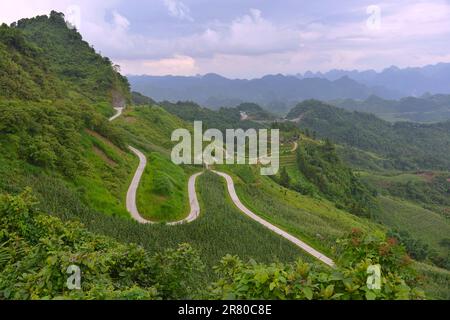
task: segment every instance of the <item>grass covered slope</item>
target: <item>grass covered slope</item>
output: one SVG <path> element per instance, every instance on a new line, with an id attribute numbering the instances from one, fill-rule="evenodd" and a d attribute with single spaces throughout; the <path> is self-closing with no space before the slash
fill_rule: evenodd
<path id="1" fill-rule="evenodd" d="M 381 197 L 380 201 L 382 209 L 375 219 L 396 230 L 400 230 L 408 232 L 411 236 L 422 241 L 428 245 L 432 250 L 437 252 L 439 256 L 443 256 L 448 262 L 450 250 L 447 243 L 450 233 L 450 225 L 446 219 L 439 214 L 402 199 L 386 197 Z"/>
<path id="2" fill-rule="evenodd" d="M 364 181 L 371 184 L 378 191 L 381 210 L 377 212 L 374 218 L 391 228 L 405 244 L 409 252 L 415 259 L 431 261 L 439 267 L 450 268 L 449 260 L 450 254 L 450 224 L 448 220 L 450 209 L 450 189 L 449 174 L 445 172 L 386 172 L 382 173 L 366 172 L 361 172 L 360 175 Z"/>
<path id="3" fill-rule="evenodd" d="M 171 135 L 174 130 L 181 128 L 190 128 L 191 126 L 158 106 L 142 105 L 127 108 L 121 117 L 114 121 L 114 125 L 122 134 L 127 143 L 140 149 L 146 156 L 148 162 L 140 183 L 137 194 L 137 206 L 140 214 L 146 219 L 157 222 L 168 222 L 181 220 L 189 214 L 188 179 L 198 168 L 187 166 L 176 166 L 170 159 L 171 148 L 174 144 L 171 140 Z"/>
<path id="4" fill-rule="evenodd" d="M 180 221 L 186 217 L 190 209 L 188 191 L 188 171 L 174 164 L 167 158 L 153 151 L 148 158 L 148 164 L 145 170 L 138 190 L 137 203 L 138 210 L 142 217 L 148 220 L 156 222 L 163 222 Z"/>
<path id="5" fill-rule="evenodd" d="M 114 122 L 114 126 L 121 130 L 123 137 L 126 139 L 127 143 L 149 152 L 154 151 L 170 157 L 172 147 L 176 144 L 171 141 L 171 136 L 173 131 L 180 128 L 190 129 L 192 125 L 169 113 L 157 105 L 147 106 L 149 105 L 131 107 L 124 111 L 123 115 Z"/>

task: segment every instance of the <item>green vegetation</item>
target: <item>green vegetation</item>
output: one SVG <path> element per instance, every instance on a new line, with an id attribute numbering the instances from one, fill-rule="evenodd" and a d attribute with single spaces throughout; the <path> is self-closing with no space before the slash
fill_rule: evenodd
<path id="1" fill-rule="evenodd" d="M 157 153 L 152 153 L 148 158 L 148 163 L 139 187 L 138 193 L 137 204 L 139 212 L 143 217 L 153 221 L 176 221 L 181 220 L 186 217 L 190 210 L 188 193 L 188 177 L 182 168 L 174 164 L 169 160 Z"/>
<path id="2" fill-rule="evenodd" d="M 320 197 L 315 198 L 308 196 L 302 195 L 292 190 L 286 189 L 267 177 L 263 177 L 256 173 L 258 169 L 245 166 L 222 166 L 219 170 L 229 172 L 234 178 L 237 192 L 242 202 L 251 210 L 265 219 L 299 238 L 325 253 L 331 255 L 336 240 L 355 228 L 373 232 L 381 232 L 381 228 L 367 220 L 360 218 L 336 208 L 334 204 Z"/>
<path id="3" fill-rule="evenodd" d="M 422 291 L 416 288 L 412 288 L 407 284 L 414 285 L 418 284 L 414 274 L 408 266 L 410 261 L 402 248 L 390 239 L 385 240 L 381 238 L 366 236 L 356 230 L 349 236 L 341 240 L 340 244 L 345 251 L 340 260 L 341 266 L 329 273 L 301 261 L 291 264 L 273 264 L 269 266 L 256 263 L 244 263 L 236 257 L 228 256 L 223 259 L 220 266 L 215 269 L 222 276 L 212 287 L 212 298 L 235 299 L 299 299 L 310 300 L 314 299 L 331 300 L 420 299 L 424 296 Z M 375 290 L 367 287 L 367 269 L 369 265 L 382 264 L 382 290 Z"/>
<path id="4" fill-rule="evenodd" d="M 174 299 L 195 297 L 197 286 L 194 286 L 203 266 L 196 252 L 187 245 L 182 245 L 176 250 L 168 250 L 163 253 L 150 254 L 142 248 L 135 245 L 125 245 L 104 237 L 89 233 L 78 223 L 64 223 L 58 219 L 41 213 L 33 207 L 35 201 L 28 192 L 18 196 L 0 196 L 0 299 L 158 299 Z M 66 285 L 68 276 L 66 271 L 70 265 L 75 265 L 82 270 L 82 290 L 69 290 Z"/>
<path id="5" fill-rule="evenodd" d="M 150 106 L 151 106 L 157 103 L 152 99 L 141 94 L 137 92 L 132 92 L 131 95 L 132 102 L 134 105 L 141 106 L 145 105 Z"/>
<path id="6" fill-rule="evenodd" d="M 294 188 L 301 192 L 306 194 L 310 193 L 311 185 L 318 190 L 328 199 L 336 203 L 336 206 L 341 209 L 345 209 L 349 212 L 361 216 L 370 216 L 373 212 L 377 210 L 377 204 L 371 192 L 354 174 L 351 169 L 345 166 L 337 154 L 335 147 L 328 139 L 322 145 L 316 142 L 306 141 L 301 143 L 297 152 L 297 161 L 298 169 L 305 179 L 306 183 L 303 181 L 294 185 Z"/>
<path id="7" fill-rule="evenodd" d="M 446 217 L 450 217 L 450 174 L 446 173 L 430 172 L 400 173 L 371 173 L 361 172 L 362 179 L 376 188 L 378 193 L 397 197 L 411 201 L 428 209 L 439 213 Z"/>
<path id="8" fill-rule="evenodd" d="M 171 135 L 174 130 L 180 128 L 185 128 L 189 129 L 193 126 L 167 112 L 159 106 L 137 106 L 128 108 L 120 118 L 116 120 L 114 124 L 122 134 L 127 143 L 147 152 L 155 151 L 170 157 L 171 147 L 176 144 L 171 141 Z"/>
<path id="9" fill-rule="evenodd" d="M 70 96 L 74 94 L 76 99 L 85 98 L 94 101 L 100 100 L 104 101 L 112 99 L 114 104 L 119 104 L 123 105 L 130 95 L 128 80 L 120 74 L 118 66 L 113 66 L 111 60 L 98 55 L 95 51 L 87 42 L 83 41 L 81 36 L 76 29 L 69 29 L 63 14 L 52 11 L 50 16 L 40 16 L 30 19 L 23 19 L 17 22 L 16 28 L 22 31 L 27 41 L 38 47 L 40 52 L 47 63 L 48 70 L 55 74 L 59 79 L 69 85 L 72 92 L 63 94 Z"/>
<path id="10" fill-rule="evenodd" d="M 423 169 L 428 170 L 449 170 L 450 166 L 450 146 L 450 122 L 439 123 L 430 125 L 402 122 L 392 124 L 369 114 L 358 112 L 351 112 L 327 105 L 319 101 L 309 100 L 301 103 L 288 114 L 289 120 L 301 117 L 300 126 L 316 132 L 319 137 L 332 139 L 336 143 L 342 144 L 346 147 L 356 148 L 377 154 L 379 158 L 386 159 L 381 162 L 381 166 L 386 169 L 413 170 Z"/>
<path id="11" fill-rule="evenodd" d="M 361 172 L 361 178 L 375 188 L 380 195 L 381 210 L 375 215 L 376 219 L 391 228 L 391 234 L 400 240 L 406 247 L 412 257 L 421 261 L 432 261 L 435 265 L 449 269 L 448 259 L 450 252 L 448 244 L 450 227 L 448 220 L 450 210 L 449 206 L 450 184 L 448 180 L 448 173 L 430 172 L 416 172 L 412 173 L 386 172 L 381 173 Z"/>
<path id="12" fill-rule="evenodd" d="M 445 241 L 448 237 L 450 233 L 450 226 L 447 220 L 440 215 L 436 213 L 404 200 L 381 196 L 380 201 L 381 209 L 375 218 L 379 221 L 395 230 L 404 231 L 416 239 L 420 240 L 429 246 L 432 251 L 430 254 L 430 259 L 439 266 L 449 268 L 449 249 Z"/>
<path id="13" fill-rule="evenodd" d="M 249 110 L 249 114 L 254 118 L 259 119 L 266 116 L 266 112 L 260 108 L 255 111 L 255 105 L 242 104 L 240 107 L 232 108 L 222 108 L 216 111 L 201 107 L 193 102 L 179 102 L 175 104 L 168 102 L 162 102 L 162 107 L 169 112 L 186 121 L 191 123 L 194 121 L 202 121 L 206 128 L 213 128 L 221 130 L 221 131 L 232 128 L 238 128 L 247 129 L 254 128 L 256 129 L 264 127 L 264 125 L 250 120 L 241 121 L 241 111 Z"/>
<path id="14" fill-rule="evenodd" d="M 86 231 L 79 223 L 64 223 L 60 220 L 41 213 L 34 207 L 35 200 L 28 192 L 18 196 L 1 196 L 0 204 L 0 298 L 5 299 L 181 299 L 210 296 L 217 298 L 273 299 L 278 298 L 304 299 L 415 299 L 423 297 L 422 293 L 414 288 L 416 281 L 407 266 L 409 262 L 402 248 L 389 241 L 363 236 L 356 231 L 347 239 L 340 240 L 345 252 L 342 256 L 342 267 L 331 272 L 299 261 L 294 265 L 273 265 L 268 267 L 252 262 L 246 266 L 236 257 L 227 256 L 216 269 L 221 278 L 213 284 L 209 293 L 205 292 L 204 288 L 198 280 L 202 273 L 203 265 L 197 253 L 189 245 L 183 244 L 176 250 L 167 250 L 162 253 L 150 254 L 139 246 L 120 244 L 109 238 L 95 235 Z M 365 284 L 367 277 L 367 267 L 372 264 L 383 265 L 382 290 L 369 289 Z M 82 275 L 81 290 L 68 290 L 66 284 L 68 279 L 67 268 L 72 265 L 79 267 Z"/>
<path id="15" fill-rule="evenodd" d="M 450 271 L 442 269 L 423 263 L 415 263 L 414 267 L 422 278 L 421 282 L 421 287 L 428 295 L 426 296 L 430 299 L 450 300 Z"/>
<path id="16" fill-rule="evenodd" d="M 5 151 L 0 157 L 4 164 L 1 169 L 2 175 L 1 187 L 8 190 L 24 181 L 34 179 L 39 171 L 63 179 L 75 189 L 81 197 L 94 208 L 109 214 L 115 214 L 129 217 L 124 208 L 123 201 L 131 172 L 135 162 L 134 158 L 117 146 L 123 145 L 122 139 L 117 134 L 115 129 L 89 105 L 77 106 L 69 102 L 60 102 L 55 106 L 40 102 L 0 102 L 0 112 L 2 116 L 0 120 L 0 147 Z"/>

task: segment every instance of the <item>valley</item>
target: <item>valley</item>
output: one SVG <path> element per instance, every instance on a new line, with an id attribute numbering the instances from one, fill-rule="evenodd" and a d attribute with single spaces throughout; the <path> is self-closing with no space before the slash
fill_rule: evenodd
<path id="1" fill-rule="evenodd" d="M 422 124 L 410 122 L 390 123 L 367 113 L 348 111 L 317 100 L 304 100 L 316 92 L 323 93 L 323 100 L 346 98 L 366 98 L 374 90 L 349 79 L 316 80 L 277 76 L 229 84 L 243 93 L 232 107 L 209 109 L 192 102 L 164 101 L 157 95 L 149 97 L 136 84 L 132 86 L 110 59 L 102 56 L 74 29 L 68 28 L 63 14 L 53 11 L 50 15 L 21 20 L 13 25 L 0 27 L 0 181 L 0 300 L 17 299 L 106 299 L 245 299 L 360 300 L 387 299 L 450 299 L 450 268 L 449 263 L 450 135 L 448 122 Z M 261 175 L 264 165 L 247 154 L 244 159 L 255 164 L 175 164 L 170 157 L 177 142 L 172 141 L 172 133 L 179 128 L 195 134 L 194 121 L 202 121 L 201 129 L 234 130 L 279 130 L 280 150 L 269 148 L 269 155 L 280 159 L 280 167 L 274 175 Z M 288 102 L 299 102 L 292 110 L 262 107 L 250 98 L 272 82 L 274 97 L 283 96 Z M 82 290 L 72 291 L 67 288 L 65 269 L 76 264 L 83 272 Z M 383 289 L 372 289 L 367 286 L 367 267 L 378 264 L 382 265 Z M 194 81 L 220 84 L 229 82 L 213 74 Z M 203 90 L 212 93 L 221 92 L 218 87 Z M 299 92 L 288 92 L 297 85 Z"/>

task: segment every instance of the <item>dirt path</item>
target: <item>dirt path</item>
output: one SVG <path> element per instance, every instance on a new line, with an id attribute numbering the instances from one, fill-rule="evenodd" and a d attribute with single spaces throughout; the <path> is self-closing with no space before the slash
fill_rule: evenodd
<path id="1" fill-rule="evenodd" d="M 255 221 L 261 224 L 267 228 L 274 232 L 293 243 L 300 248 L 329 266 L 334 267 L 334 261 L 323 254 L 313 248 L 297 238 L 275 226 L 260 217 L 251 211 L 243 205 L 236 193 L 234 183 L 231 177 L 227 174 L 213 170 L 213 172 L 222 177 L 226 180 L 227 184 L 228 191 L 232 200 L 239 210 Z"/>

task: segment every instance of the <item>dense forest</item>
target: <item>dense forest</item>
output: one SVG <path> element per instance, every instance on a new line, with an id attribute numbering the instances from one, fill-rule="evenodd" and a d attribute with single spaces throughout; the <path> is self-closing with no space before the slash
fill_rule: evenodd
<path id="1" fill-rule="evenodd" d="M 371 157 L 381 167 L 387 169 L 412 170 L 426 169 L 435 170 L 450 170 L 450 160 L 450 122 L 446 122 L 434 124 L 421 124 L 405 122 L 390 123 L 370 114 L 359 112 L 351 112 L 331 106 L 315 100 L 309 100 L 301 103 L 288 114 L 287 119 L 300 119 L 299 125 L 317 133 L 318 137 L 330 139 L 334 142 L 346 146 L 345 152 L 347 159 L 350 159 L 354 148 L 377 155 Z"/>
<path id="2" fill-rule="evenodd" d="M 332 105 L 352 111 L 357 111 L 371 113 L 385 120 L 393 122 L 398 121 L 424 122 L 440 122 L 450 119 L 450 95 L 442 94 L 432 95 L 428 94 L 420 97 L 408 97 L 397 100 L 388 100 L 375 96 L 371 96 L 365 100 L 358 100 L 346 99 L 334 101 L 329 101 Z"/>
<path id="3" fill-rule="evenodd" d="M 336 203 L 338 208 L 342 208 L 353 214 L 370 217 L 372 212 L 378 209 L 376 201 L 372 190 L 362 183 L 352 170 L 345 165 L 337 154 L 335 146 L 328 139 L 322 144 L 317 144 L 317 142 L 302 142 L 297 152 L 297 164 L 300 171 L 307 181 L 314 185 L 326 198 Z M 302 184 L 297 187 L 302 193 Z M 308 192 L 308 187 L 305 192 Z"/>

